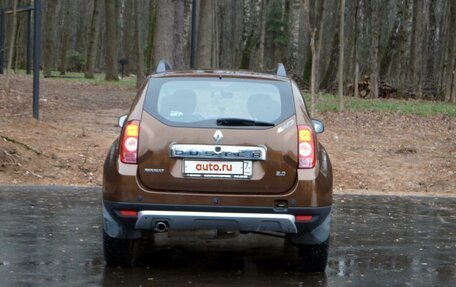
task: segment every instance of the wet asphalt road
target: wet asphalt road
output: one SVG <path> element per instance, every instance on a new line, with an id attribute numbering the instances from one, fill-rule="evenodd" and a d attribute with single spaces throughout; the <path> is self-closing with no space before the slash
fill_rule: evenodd
<path id="1" fill-rule="evenodd" d="M 305 274 L 296 269 L 297 258 L 293 248 L 284 245 L 283 239 L 256 235 L 246 235 L 216 238 L 210 233 L 192 233 L 164 234 L 159 234 L 153 254 L 146 242 L 139 245 L 137 266 L 130 268 L 109 268 L 104 265 L 101 242 L 100 188 L 40 188 L 0 187 L 0 286 L 335 286 L 455 286 L 456 278 L 456 198 L 368 196 L 336 196 L 333 214 L 331 248 L 328 268 L 325 274 Z"/>

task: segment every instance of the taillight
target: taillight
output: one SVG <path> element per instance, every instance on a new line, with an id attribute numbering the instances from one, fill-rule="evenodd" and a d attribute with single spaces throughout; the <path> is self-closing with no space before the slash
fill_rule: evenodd
<path id="1" fill-rule="evenodd" d="M 126 123 L 122 135 L 120 151 L 120 158 L 121 162 L 129 164 L 137 164 L 137 155 L 139 136 L 139 121 L 134 120 Z"/>
<path id="2" fill-rule="evenodd" d="M 137 214 L 138 212 L 134 210 L 120 210 L 120 215 L 124 217 L 137 217 Z"/>
<path id="3" fill-rule="evenodd" d="M 296 222 L 308 222 L 312 221 L 313 217 L 312 215 L 297 215 L 295 218 Z"/>
<path id="4" fill-rule="evenodd" d="M 298 147 L 299 159 L 298 168 L 304 169 L 309 168 L 313 168 L 315 165 L 315 143 L 314 134 L 311 128 L 305 125 L 298 125 Z"/>

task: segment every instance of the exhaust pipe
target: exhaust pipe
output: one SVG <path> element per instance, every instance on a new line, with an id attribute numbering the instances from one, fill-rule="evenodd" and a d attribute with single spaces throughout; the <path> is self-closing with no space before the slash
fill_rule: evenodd
<path id="1" fill-rule="evenodd" d="M 168 224 L 166 222 L 162 221 L 158 221 L 155 226 L 155 230 L 160 233 L 166 232 L 168 229 Z"/>

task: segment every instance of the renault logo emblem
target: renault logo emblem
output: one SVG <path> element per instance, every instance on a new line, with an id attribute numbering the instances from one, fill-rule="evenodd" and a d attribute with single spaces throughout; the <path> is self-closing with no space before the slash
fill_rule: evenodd
<path id="1" fill-rule="evenodd" d="M 213 140 L 214 139 L 216 143 L 218 143 L 223 139 L 223 135 L 221 131 L 220 130 L 216 130 L 216 131 L 213 136 Z"/>

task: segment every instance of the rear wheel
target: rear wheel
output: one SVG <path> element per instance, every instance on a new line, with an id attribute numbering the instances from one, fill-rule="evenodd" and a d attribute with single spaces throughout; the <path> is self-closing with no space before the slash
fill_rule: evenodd
<path id="1" fill-rule="evenodd" d="M 299 253 L 300 259 L 300 266 L 303 271 L 310 272 L 324 272 L 327 264 L 328 259 L 329 247 L 329 238 L 327 240 L 319 244 L 301 244 L 297 245 Z"/>
<path id="2" fill-rule="evenodd" d="M 131 239 L 123 239 L 115 238 L 110 236 L 103 230 L 103 239 L 104 257 L 107 265 L 115 267 L 118 266 L 127 266 L 131 265 L 131 263 L 133 256 L 133 252 L 134 244 L 135 240 Z"/>

